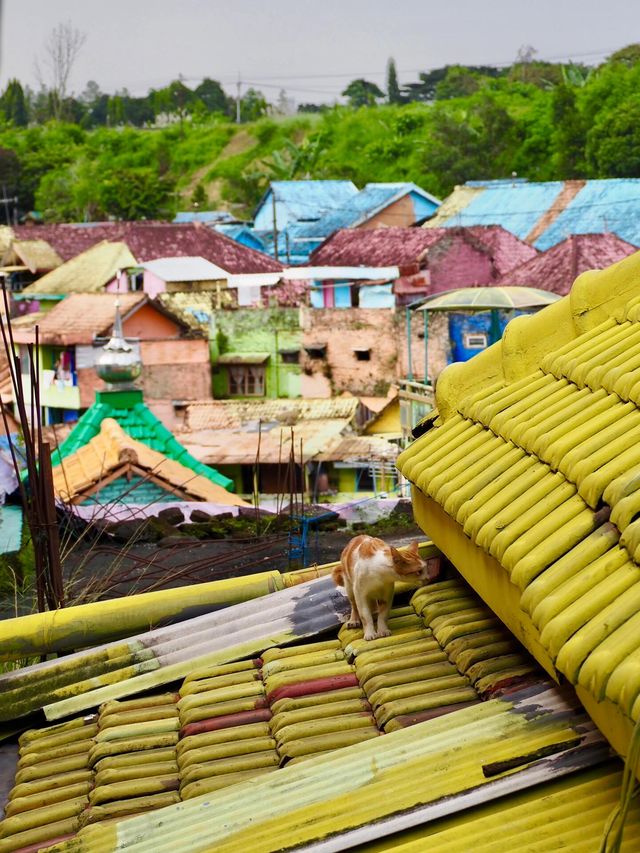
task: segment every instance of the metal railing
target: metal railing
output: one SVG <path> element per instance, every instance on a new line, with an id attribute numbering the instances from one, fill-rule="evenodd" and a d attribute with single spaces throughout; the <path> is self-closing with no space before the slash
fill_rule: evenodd
<path id="1" fill-rule="evenodd" d="M 411 439 L 411 431 L 418 422 L 433 410 L 435 403 L 435 393 L 432 385 L 409 379 L 400 379 L 399 386 L 400 418 L 403 443 Z"/>

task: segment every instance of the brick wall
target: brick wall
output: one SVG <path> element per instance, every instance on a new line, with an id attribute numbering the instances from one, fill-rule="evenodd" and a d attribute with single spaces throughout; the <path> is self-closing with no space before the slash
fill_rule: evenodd
<path id="1" fill-rule="evenodd" d="M 491 256 L 470 244 L 460 236 L 456 236 L 450 241 L 442 241 L 428 252 L 428 259 L 430 279 L 430 293 L 435 293 L 456 288 L 469 286 L 473 284 L 486 284 L 492 281 L 493 268 Z"/>

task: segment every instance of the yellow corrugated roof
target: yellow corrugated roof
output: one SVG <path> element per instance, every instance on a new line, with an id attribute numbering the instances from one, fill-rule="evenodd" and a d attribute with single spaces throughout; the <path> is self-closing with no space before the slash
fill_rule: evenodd
<path id="1" fill-rule="evenodd" d="M 119 270 L 135 266 L 136 260 L 125 243 L 102 241 L 43 276 L 23 290 L 25 294 L 63 294 L 82 292 L 94 292 L 99 291 L 114 278 Z"/>
<path id="2" fill-rule="evenodd" d="M 427 826 L 357 848 L 363 853 L 422 853 L 426 850 L 442 853 L 503 853 L 507 851 L 533 853 L 549 853 L 556 850 L 569 850 L 573 853 L 593 853 L 599 849 L 605 821 L 618 800 L 621 778 L 619 767 L 614 764 L 597 770 L 591 770 L 496 801 L 469 812 L 462 812 Z M 634 809 L 628 817 L 621 851 L 628 853 L 638 849 L 640 842 L 640 810 Z"/>
<path id="3" fill-rule="evenodd" d="M 63 459 L 61 463 L 53 468 L 53 484 L 56 497 L 65 502 L 80 502 L 87 493 L 120 468 L 137 468 L 166 484 L 169 491 L 173 488 L 180 494 L 186 495 L 196 500 L 208 501 L 228 505 L 247 505 L 241 499 L 188 468 L 129 436 L 113 418 L 105 418 L 100 425 L 100 432 L 86 444 Z M 135 501 L 135 490 L 130 495 L 130 500 Z"/>
<path id="4" fill-rule="evenodd" d="M 454 365 L 441 375 L 436 392 L 441 421 L 414 442 L 398 459 L 400 470 L 415 485 L 414 504 L 418 519 L 432 531 L 434 540 L 551 673 L 560 673 L 577 687 L 578 693 L 618 750 L 625 751 L 633 721 L 640 720 L 640 526 L 640 252 L 602 272 L 586 273 L 576 281 L 569 296 L 531 318 L 521 318 L 509 325 L 502 342 L 465 365 Z"/>
<path id="5" fill-rule="evenodd" d="M 454 578 L 417 590 L 408 604 L 390 611 L 391 636 L 364 642 L 361 629 L 342 628 L 337 635 L 294 645 L 268 647 L 255 660 L 238 660 L 192 669 L 177 693 L 103 702 L 96 714 L 23 734 L 20 740 L 20 766 L 8 816 L 0 834 L 15 846 L 82 831 L 60 850 L 110 850 L 125 842 L 136 850 L 277 851 L 341 836 L 342 849 L 419 824 L 430 825 L 442 817 L 601 762 L 608 748 L 571 693 L 550 684 L 535 664 L 464 582 Z M 614 802 L 616 777 L 609 771 L 597 789 L 602 805 Z M 135 672 L 154 669 L 150 645 L 140 642 Z M 589 839 L 600 838 L 605 819 L 598 810 L 590 818 Z M 111 679 L 118 646 L 100 679 Z M 131 822 L 114 824 L 111 820 L 150 810 Z M 42 811 L 25 814 L 37 801 Z M 179 809 L 162 809 L 182 801 Z"/>

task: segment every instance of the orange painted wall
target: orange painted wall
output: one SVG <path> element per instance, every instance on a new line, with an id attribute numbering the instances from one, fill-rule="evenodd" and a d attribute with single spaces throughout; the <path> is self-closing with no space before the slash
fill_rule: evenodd
<path id="1" fill-rule="evenodd" d="M 409 227 L 413 225 L 415 221 L 415 215 L 413 202 L 409 194 L 393 203 L 359 227 L 365 229 L 372 229 L 382 227 Z"/>
<path id="2" fill-rule="evenodd" d="M 142 340 L 140 344 L 141 359 L 144 366 L 163 364 L 171 365 L 205 363 L 209 365 L 210 361 L 208 341 L 204 339 L 181 339 L 177 340 Z"/>
<path id="3" fill-rule="evenodd" d="M 157 311 L 150 304 L 144 305 L 129 318 L 123 322 L 124 337 L 135 338 L 142 340 L 152 340 L 160 338 L 177 338 L 180 333 L 179 326 L 169 318 Z"/>

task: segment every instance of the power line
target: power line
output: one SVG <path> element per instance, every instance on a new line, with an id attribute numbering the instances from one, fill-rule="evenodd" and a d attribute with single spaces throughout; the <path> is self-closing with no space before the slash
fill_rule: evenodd
<path id="1" fill-rule="evenodd" d="M 266 88 L 281 88 L 276 81 L 290 81 L 355 79 L 368 76 L 375 76 L 384 77 L 386 70 L 376 70 L 326 73 L 265 75 L 252 75 L 253 81 L 250 85 L 262 85 Z M 575 59 L 583 59 L 591 57 L 602 57 L 613 52 L 618 48 L 602 48 L 594 50 L 535 57 L 532 62 L 571 62 Z M 451 62 L 445 65 L 398 69 L 398 74 L 426 74 L 448 65 L 467 64 L 463 63 Z M 482 65 L 489 67 L 502 68 L 516 64 L 516 58 L 494 62 L 475 63 L 468 67 L 475 67 Z M 237 75 L 223 73 L 216 78 L 222 85 L 235 85 L 237 81 Z M 296 90 L 316 94 L 336 94 L 335 90 L 325 90 L 303 89 L 296 86 Z M 196 82 L 204 80 L 208 75 L 183 76 L 183 81 Z M 151 87 L 160 79 L 155 77 L 153 81 L 139 81 L 130 85 L 136 87 L 146 85 Z M 273 86 L 266 87 L 269 81 L 275 81 Z"/>

